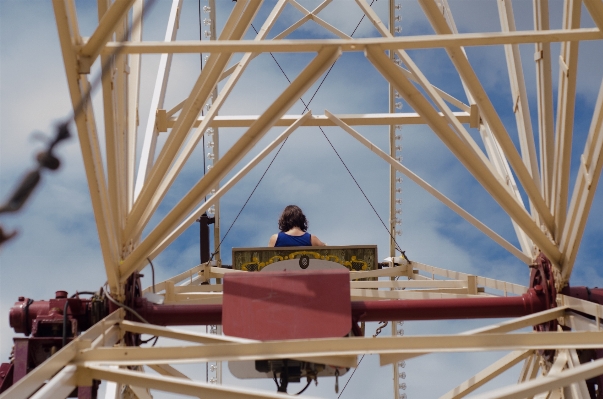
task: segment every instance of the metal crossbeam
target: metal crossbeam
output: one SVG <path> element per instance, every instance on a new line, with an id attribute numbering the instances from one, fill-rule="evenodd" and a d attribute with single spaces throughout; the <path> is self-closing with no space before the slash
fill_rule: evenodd
<path id="1" fill-rule="evenodd" d="M 603 38 L 603 34 L 596 28 L 581 28 L 568 31 L 563 29 L 544 31 L 520 31 L 505 33 L 496 32 L 492 33 L 469 33 L 454 35 L 424 35 L 408 37 L 356 39 L 351 40 L 333 39 L 284 40 L 257 42 L 245 40 L 222 41 L 220 40 L 201 43 L 197 41 L 181 41 L 170 43 L 146 41 L 141 43 L 107 43 L 104 52 L 111 53 L 116 48 L 120 48 L 123 53 L 128 54 L 196 53 L 249 52 L 257 53 L 268 52 L 315 52 L 327 46 L 337 47 L 346 52 L 361 52 L 372 46 L 380 48 L 384 50 L 442 48 L 464 46 L 488 46 L 510 44 L 520 44 L 542 42 L 548 43 L 568 41 L 578 41 L 599 40 Z"/>

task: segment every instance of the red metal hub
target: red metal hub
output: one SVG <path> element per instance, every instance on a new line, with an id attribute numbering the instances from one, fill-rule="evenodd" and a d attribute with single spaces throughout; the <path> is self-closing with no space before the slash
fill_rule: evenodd
<path id="1" fill-rule="evenodd" d="M 67 292 L 63 291 L 57 291 L 55 298 L 47 301 L 34 301 L 28 298 L 19 297 L 19 299 L 11 309 L 9 313 L 9 321 L 10 325 L 16 332 L 37 337 L 58 337 L 62 336 L 63 328 L 63 324 L 65 317 L 69 326 L 68 335 L 71 337 L 76 335 L 78 331 L 87 330 L 93 323 L 91 316 L 90 306 L 91 300 L 79 298 L 67 298 Z M 67 315 L 63 314 L 67 303 Z"/>
<path id="2" fill-rule="evenodd" d="M 535 290 L 541 294 L 545 303 L 545 307 L 543 310 L 553 308 L 557 306 L 556 301 L 557 294 L 555 286 L 554 276 L 552 266 L 549 260 L 541 252 L 540 255 L 536 258 L 535 263 L 531 265 L 530 282 L 530 288 Z M 558 321 L 555 319 L 545 323 L 533 327 L 537 331 L 557 331 Z"/>

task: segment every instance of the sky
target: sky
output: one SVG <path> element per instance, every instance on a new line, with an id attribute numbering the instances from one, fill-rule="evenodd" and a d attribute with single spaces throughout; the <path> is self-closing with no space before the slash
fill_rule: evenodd
<path id="1" fill-rule="evenodd" d="M 309 231 L 331 245 L 378 244 L 380 259 L 389 255 L 389 235 L 319 129 L 311 126 L 297 129 L 283 147 L 234 225 L 233 221 L 272 160 L 272 153 L 222 198 L 222 236 L 232 226 L 220 248 L 224 263 L 229 264 L 231 247 L 263 246 L 277 230 L 278 215 L 287 204 L 299 204 L 309 218 Z M 106 281 L 77 135 L 56 150 L 63 166 L 55 173 L 46 173 L 31 199 L 17 215 L 2 215 L 0 222 L 6 230 L 18 229 L 19 235 L 0 249 L 0 360 L 7 361 L 14 333 L 8 325 L 8 311 L 20 295 L 40 300 L 52 298 L 56 290 L 96 290 Z M 56 124 L 70 113 L 70 102 L 51 2 L 1 1 L 0 6 L 0 201 L 6 200 L 21 177 L 34 165 L 34 157 L 54 131 Z M 406 178 L 400 186 L 402 235 L 396 238 L 410 259 L 431 265 L 528 285 L 527 267 Z M 401 131 L 402 163 L 514 244 L 518 245 L 510 219 L 427 126 L 404 126 Z M 302 97 L 314 114 L 323 114 L 326 109 L 336 114 L 387 112 L 387 84 L 362 53 L 344 53 L 319 89 L 317 83 Z M 438 397 L 504 355 L 498 352 L 424 356 L 407 362 L 407 397 Z M 378 213 L 387 225 L 389 166 L 342 130 L 330 127 L 323 130 Z M 222 109 L 220 115 L 256 115 L 262 113 L 287 86 L 287 80 L 271 56 L 265 53 L 252 62 Z M 570 190 L 575 179 L 603 73 L 603 47 L 601 42 L 581 43 L 580 48 Z M 518 141 L 503 47 L 467 48 L 468 57 L 517 146 Z M 595 197 L 570 284 L 596 286 L 602 281 L 603 198 L 600 191 Z M 154 261 L 159 282 L 199 263 L 198 230 L 194 224 Z M 378 367 L 378 357 L 367 355 L 341 398 L 388 397 L 391 393 L 391 367 Z M 433 84 L 466 102 L 460 80 L 443 49 L 409 51 L 411 57 Z M 449 1 L 460 32 L 500 31 L 495 1 Z M 201 67 L 199 54 L 175 55 L 165 102 L 168 109 L 185 98 Z M 201 176 L 206 149 L 198 148 L 192 156 L 149 224 L 146 235 Z M 335 0 L 319 15 L 346 33 L 352 33 L 362 15 L 353 0 Z M 143 55 L 138 156 L 142 142 L 159 56 Z M 406 335 L 445 334 L 460 332 L 495 321 L 405 322 Z M 402 36 L 434 33 L 416 2 L 401 0 Z M 144 21 L 143 40 L 163 40 L 170 2 L 159 0 Z M 537 132 L 535 70 L 533 60 L 534 45 L 521 45 L 522 63 L 526 79 L 533 126 Z M 177 40 L 199 39 L 198 2 L 185 0 Z M 273 55 L 291 81 L 311 59 L 311 55 L 280 53 Z M 83 0 L 76 2 L 82 36 L 89 36 L 97 24 L 96 8 Z M 531 2 L 514 1 L 517 28 L 532 29 Z M 387 152 L 387 127 L 357 127 L 358 131 Z M 334 36 L 310 21 L 289 38 L 321 38 Z M 271 32 L 270 39 L 302 16 L 289 5 Z M 227 179 L 284 130 L 274 127 L 228 176 Z M 308 396 L 335 397 L 332 381 L 324 379 L 307 390 Z M 222 155 L 245 130 L 220 128 L 220 146 Z M 274 390 L 271 382 L 241 381 L 225 374 L 225 383 Z M 551 1 L 551 28 L 561 27 L 562 1 Z M 218 0 L 217 21 L 219 30 L 234 4 L 229 1 Z M 515 382 L 517 375 L 516 367 L 488 385 L 488 389 Z M 102 98 L 98 90 L 93 97 L 102 146 Z M 377 33 L 365 19 L 353 37 L 375 37 Z M 253 23 L 258 30 L 274 2 L 266 0 Z M 205 378 L 204 365 L 184 367 L 190 377 Z M 372 6 L 385 21 L 388 1 L 376 0 Z M 594 26 L 586 10 L 582 9 L 582 27 Z M 553 61 L 553 85 L 557 96 L 558 64 Z M 299 101 L 286 114 L 300 114 L 305 108 Z M 319 1 L 299 1 L 311 10 Z M 552 45 L 553 60 L 559 55 L 559 44 Z M 91 77 L 98 73 L 98 63 L 92 67 Z M 148 269 L 142 284 L 150 285 Z M 413 112 L 406 103 L 401 112 Z M 479 133 L 469 129 L 478 142 Z M 251 29 L 245 38 L 255 36 Z"/>

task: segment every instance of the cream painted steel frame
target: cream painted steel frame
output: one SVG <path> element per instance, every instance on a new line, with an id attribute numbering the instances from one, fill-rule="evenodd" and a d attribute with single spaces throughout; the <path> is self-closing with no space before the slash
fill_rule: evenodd
<path id="1" fill-rule="evenodd" d="M 132 272 L 142 269 L 147 257 L 153 258 L 299 126 L 338 126 L 390 164 L 392 173 L 402 172 L 527 265 L 539 249 L 554 263 L 558 289 L 570 278 L 603 165 L 603 82 L 600 88 L 574 188 L 569 187 L 570 158 L 576 89 L 578 42 L 603 40 L 603 1 L 582 1 L 597 28 L 580 27 L 581 0 L 564 0 L 563 28 L 550 30 L 548 0 L 534 0 L 534 30 L 516 29 L 512 1 L 498 0 L 501 32 L 459 33 L 447 0 L 418 0 L 436 35 L 392 36 L 392 14 L 387 27 L 365 0 L 355 2 L 382 37 L 353 39 L 318 15 L 333 1 L 327 0 L 311 11 L 297 0 L 278 0 L 254 40 L 241 40 L 263 2 L 259 0 L 238 0 L 217 41 L 181 41 L 175 40 L 182 0 L 173 0 L 164 42 L 144 41 L 138 20 L 146 4 L 141 0 L 98 1 L 99 24 L 88 39 L 80 35 L 74 0 L 52 0 L 72 104 L 76 109 L 91 87 L 87 75 L 96 59 L 113 71 L 102 78 L 107 169 L 103 162 L 92 102 L 87 102 L 75 119 L 110 292 L 123 300 L 123 284 Z M 602 360 L 580 365 L 575 349 L 603 347 L 602 306 L 559 294 L 557 308 L 452 336 L 259 342 L 189 332 L 125 321 L 122 309 L 96 324 L 1 396 L 16 397 L 65 397 L 76 385 L 89 385 L 94 378 L 113 382 L 113 388 L 129 384 L 137 397 L 147 397 L 148 388 L 197 396 L 240 398 L 284 396 L 194 382 L 170 365 L 177 363 L 289 357 L 317 360 L 354 367 L 358 354 L 379 353 L 381 365 L 441 351 L 477 351 L 506 350 L 513 351 L 446 394 L 442 398 L 462 398 L 513 365 L 524 361 L 518 385 L 487 392 L 477 397 L 505 398 L 541 395 L 562 388 L 565 397 L 586 398 L 584 380 L 603 372 Z M 396 160 L 394 151 L 387 152 L 377 147 L 353 129 L 359 125 L 390 125 L 390 137 L 395 133 L 394 125 L 427 123 L 512 219 L 521 249 L 515 247 Z M 326 115 L 285 115 L 296 100 L 326 71 L 342 52 L 363 52 L 390 84 L 390 99 L 395 88 L 416 113 L 386 114 Z M 350 274 L 352 299 L 368 300 L 522 295 L 527 287 L 414 262 L 408 265 Z M 257 55 L 268 52 L 309 52 L 317 55 L 262 115 L 217 116 L 218 111 L 249 64 Z M 247 131 L 146 236 L 142 231 L 207 128 L 244 127 Z M 464 47 L 504 45 L 520 147 L 519 152 L 466 55 Z M 213 282 L 231 271 L 207 264 L 199 266 L 154 286 L 167 303 L 221 303 L 221 285 Z M 440 47 L 448 53 L 467 94 L 465 103 L 431 84 L 405 51 Z M 163 110 L 171 57 L 177 53 L 208 53 L 209 58 L 188 97 L 170 110 Z M 136 147 L 142 54 L 161 54 L 141 155 L 136 165 Z M 518 44 L 534 43 L 539 151 L 537 155 Z M 199 344 L 175 351 L 167 348 L 111 348 L 127 331 L 150 333 Z M 284 132 L 225 184 L 219 183 L 272 127 L 285 127 Z M 314 22 L 339 39 L 286 39 L 309 20 Z M 288 4 L 303 16 L 269 41 L 266 37 Z M 553 108 L 551 43 L 561 43 L 559 86 L 556 113 Z M 508 333 L 553 319 L 570 328 L 573 332 Z M 557 349 L 553 364 L 543 363 L 537 349 Z M 169 131 L 168 139 L 154 160 L 157 135 Z M 466 129 L 478 128 L 486 151 L 482 151 Z M 162 376 L 124 369 L 124 365 L 146 366 Z M 213 93 L 213 105 L 202 118 L 199 113 Z M 233 53 L 245 53 L 239 62 L 227 68 Z M 529 208 L 524 205 L 515 177 L 529 199 Z M 215 195 L 203 202 L 203 197 L 220 185 Z M 394 207 L 390 206 L 390 220 L 395 219 Z M 379 281 L 356 281 L 373 276 Z M 227 78 L 216 94 L 216 85 Z"/>
<path id="2" fill-rule="evenodd" d="M 520 322 L 513 321 L 458 335 L 440 336 L 389 337 L 373 339 L 355 338 L 262 342 L 198 333 L 123 320 L 125 312 L 120 310 L 106 318 L 71 343 L 3 394 L 2 397 L 28 397 L 49 380 L 36 397 L 48 397 L 43 395 L 49 388 L 66 395 L 77 385 L 86 386 L 95 378 L 141 387 L 186 394 L 232 395 L 231 397 L 284 397 L 265 392 L 257 392 L 192 382 L 167 364 L 199 363 L 211 360 L 234 360 L 280 358 L 298 358 L 354 367 L 357 355 L 373 353 L 380 355 L 382 364 L 432 353 L 464 351 L 519 350 L 495 363 L 478 376 L 464 383 L 446 396 L 456 393 L 469 392 L 481 385 L 494 374 L 526 358 L 531 361 L 534 349 L 558 349 L 558 357 L 577 348 L 600 348 L 603 331 L 535 333 L 513 333 L 509 332 L 556 318 L 571 317 L 574 310 L 589 314 L 594 313 L 603 314 L 600 306 L 571 298 L 569 305 L 524 317 Z M 545 392 L 554 388 L 576 383 L 600 374 L 603 364 L 601 360 L 581 365 L 566 360 L 555 372 L 555 363 L 546 377 L 531 379 L 516 386 L 497 390 L 479 397 L 524 397 L 518 395 Z M 127 331 L 151 334 L 203 345 L 179 347 L 153 348 L 111 347 Z M 161 367 L 165 374 L 171 374 L 174 378 L 162 378 L 138 372 L 112 371 L 108 364 L 119 366 L 147 365 L 153 369 Z M 506 391 L 511 391 L 517 396 L 506 396 Z"/>

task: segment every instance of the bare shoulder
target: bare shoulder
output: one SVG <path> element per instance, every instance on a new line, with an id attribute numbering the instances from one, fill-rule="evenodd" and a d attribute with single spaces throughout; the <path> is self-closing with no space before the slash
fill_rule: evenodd
<path id="1" fill-rule="evenodd" d="M 275 234 L 270 237 L 268 245 L 270 247 L 274 247 L 276 243 L 278 236 L 278 234 Z"/>
<path id="2" fill-rule="evenodd" d="M 313 235 L 311 235 L 311 245 L 314 246 L 326 246 L 326 244 L 321 241 L 317 236 Z"/>

